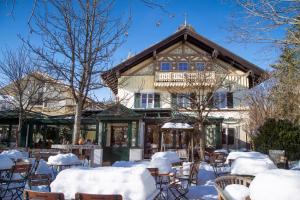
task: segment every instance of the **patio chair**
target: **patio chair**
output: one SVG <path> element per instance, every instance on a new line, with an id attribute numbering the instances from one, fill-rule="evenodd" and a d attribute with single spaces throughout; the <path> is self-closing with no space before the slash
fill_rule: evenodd
<path id="1" fill-rule="evenodd" d="M 8 178 L 5 178 L 0 181 L 3 189 L 3 191 L 1 195 L 2 198 L 7 198 L 7 195 L 11 197 L 11 199 L 18 199 L 16 198 L 22 199 L 23 190 L 24 190 L 29 175 L 31 170 L 31 164 L 29 163 L 16 163 L 11 169 L 10 173 Z"/>
<path id="2" fill-rule="evenodd" d="M 169 188 L 172 194 L 175 198 L 176 199 L 188 199 L 186 196 L 189 190 L 189 188 L 192 184 L 197 185 L 198 183 L 198 177 L 199 167 L 199 163 L 192 163 L 190 167 L 190 171 L 188 175 L 181 175 L 181 174 L 178 176 L 175 175 L 175 177 L 174 181 L 170 184 L 170 188 Z"/>
<path id="3" fill-rule="evenodd" d="M 24 200 L 38 200 L 36 199 L 41 200 L 64 200 L 65 198 L 64 199 L 64 194 L 62 193 L 45 192 L 40 192 L 29 190 L 24 190 Z"/>
<path id="4" fill-rule="evenodd" d="M 222 175 L 224 175 L 228 173 L 225 171 L 224 170 L 227 165 L 225 164 L 226 158 L 227 155 L 223 152 L 215 152 L 211 154 L 210 160 L 210 164 L 212 167 L 214 171 L 215 176 L 218 177 Z"/>
<path id="5" fill-rule="evenodd" d="M 123 199 L 121 195 L 117 194 L 108 195 L 98 194 L 88 194 L 80 193 L 76 193 L 75 196 L 75 200 L 121 200 Z"/>
<path id="6" fill-rule="evenodd" d="M 225 175 L 227 176 L 222 176 L 215 179 L 215 188 L 217 189 L 218 195 L 218 200 L 231 200 L 231 196 L 230 198 L 224 191 L 225 187 L 229 185 L 234 184 L 245 185 L 243 186 L 249 187 L 254 177 L 250 176 L 243 176 L 229 175 Z M 246 200 L 252 200 L 248 196 Z"/>
<path id="7" fill-rule="evenodd" d="M 47 186 L 47 188 L 49 192 L 51 191 L 50 187 L 51 181 L 51 176 L 48 174 L 31 174 L 30 176 L 29 174 L 28 181 L 28 185 L 31 190 L 33 188 L 31 187 L 40 186 Z"/>

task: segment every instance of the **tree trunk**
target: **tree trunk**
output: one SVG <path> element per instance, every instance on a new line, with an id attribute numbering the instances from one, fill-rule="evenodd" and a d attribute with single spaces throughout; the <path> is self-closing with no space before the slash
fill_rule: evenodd
<path id="1" fill-rule="evenodd" d="M 201 122 L 199 125 L 200 141 L 199 139 L 200 153 L 200 160 L 202 160 L 203 161 L 205 157 L 205 133 L 204 126 Z"/>
<path id="2" fill-rule="evenodd" d="M 23 123 L 23 111 L 20 111 L 19 113 L 18 126 L 16 134 L 16 147 L 19 147 L 20 143 L 20 137 L 22 129 Z"/>
<path id="3" fill-rule="evenodd" d="M 81 121 L 82 109 L 82 105 L 81 101 L 78 101 L 78 102 L 75 107 L 75 113 L 74 122 L 73 135 L 73 139 L 72 144 L 78 144 L 80 133 Z"/>

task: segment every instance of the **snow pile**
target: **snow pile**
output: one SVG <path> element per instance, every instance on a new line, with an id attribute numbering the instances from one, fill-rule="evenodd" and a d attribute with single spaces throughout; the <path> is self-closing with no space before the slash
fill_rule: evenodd
<path id="1" fill-rule="evenodd" d="M 169 160 L 170 163 L 176 163 L 181 161 L 177 153 L 172 151 L 168 151 L 164 152 L 158 152 L 153 155 L 152 156 L 151 160 L 154 160 L 158 158 L 163 158 Z"/>
<path id="2" fill-rule="evenodd" d="M 218 195 L 214 185 L 215 173 L 214 175 L 213 169 L 210 165 L 204 162 L 200 163 L 200 164 L 198 176 L 198 180 L 199 184 L 197 186 L 193 186 L 189 187 L 189 191 L 187 195 L 188 199 L 197 199 L 210 200 L 215 199 L 217 200 Z"/>
<path id="3" fill-rule="evenodd" d="M 52 176 L 53 171 L 51 169 L 47 164 L 45 160 L 41 159 L 39 162 L 39 164 L 35 173 L 36 174 L 51 174 Z"/>
<path id="4" fill-rule="evenodd" d="M 251 200 L 264 200 L 268 199 L 277 200 L 300 200 L 300 171 L 290 170 L 278 169 L 270 170 L 263 173 L 258 174 L 251 183 L 249 189 L 250 187 L 250 196 Z"/>
<path id="5" fill-rule="evenodd" d="M 300 170 L 300 161 L 293 161 L 290 165 L 290 169 L 295 170 Z"/>
<path id="6" fill-rule="evenodd" d="M 230 152 L 228 156 L 227 155 L 226 163 L 229 163 L 230 160 L 234 160 L 241 157 L 244 158 L 251 158 L 262 159 L 269 158 L 268 155 L 264 154 L 263 154 L 259 152 L 251 151 L 253 152 Z"/>
<path id="7" fill-rule="evenodd" d="M 227 196 L 231 198 L 229 199 L 236 200 L 245 200 L 246 198 L 246 197 L 250 196 L 250 193 L 249 188 L 243 185 L 237 184 L 230 184 L 225 187 L 224 192 L 226 195 Z"/>
<path id="8" fill-rule="evenodd" d="M 115 167 L 141 167 L 148 168 L 150 164 L 150 162 L 148 161 L 137 162 L 133 161 L 117 161 L 115 162 L 114 162 L 112 166 Z"/>
<path id="9" fill-rule="evenodd" d="M 71 153 L 67 153 L 69 154 L 59 154 L 54 156 L 50 156 L 48 159 L 48 160 L 47 164 L 54 165 L 65 165 L 80 164 L 80 161 L 76 155 Z"/>
<path id="10" fill-rule="evenodd" d="M 11 159 L 15 160 L 27 158 L 29 157 L 27 156 L 23 153 L 17 150 L 13 149 L 13 150 L 4 151 L 0 154 L 3 155 L 4 155 L 10 158 Z"/>
<path id="11" fill-rule="evenodd" d="M 254 176 L 258 173 L 263 172 L 270 169 L 277 169 L 277 168 L 273 162 L 268 158 L 260 159 L 252 158 L 248 158 L 240 157 L 233 161 L 232 165 L 231 166 L 231 174 L 244 175 L 250 175 Z"/>
<path id="12" fill-rule="evenodd" d="M 141 167 L 146 169 L 147 168 L 158 168 L 159 172 L 159 173 L 163 174 L 171 172 L 172 168 L 172 166 L 168 159 L 162 158 L 155 158 L 157 159 L 153 159 L 150 161 L 144 161 L 140 162 L 128 161 L 117 161 L 111 166 L 116 167 Z"/>
<path id="13" fill-rule="evenodd" d="M 0 154 L 0 170 L 5 169 L 10 169 L 14 164 L 14 163 L 10 158 L 5 155 Z"/>
<path id="14" fill-rule="evenodd" d="M 172 165 L 170 161 L 171 160 L 165 159 L 167 158 L 158 157 L 154 159 L 152 158 L 150 163 L 149 166 L 149 167 L 153 168 L 157 168 L 159 169 L 159 173 L 164 174 L 168 173 L 172 171 Z"/>
<path id="15" fill-rule="evenodd" d="M 59 173 L 56 178 L 51 184 L 51 192 L 60 192 L 64 193 L 66 199 L 74 199 L 76 192 L 88 193 L 93 194 L 121 194 L 124 200 L 135 199 L 145 200 L 148 199 L 153 199 L 153 195 L 156 191 L 155 180 L 146 169 L 139 167 L 121 168 L 123 167 L 100 167 L 98 168 L 73 168 L 64 170 Z"/>

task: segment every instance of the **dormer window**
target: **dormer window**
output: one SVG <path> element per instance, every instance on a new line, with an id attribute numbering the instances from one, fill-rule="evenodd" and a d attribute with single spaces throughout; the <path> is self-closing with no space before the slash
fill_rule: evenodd
<path id="1" fill-rule="evenodd" d="M 187 62 L 182 62 L 178 63 L 178 70 L 181 71 L 187 71 L 189 68 L 189 66 Z"/>
<path id="2" fill-rule="evenodd" d="M 170 71 L 171 69 L 171 63 L 167 62 L 162 62 L 160 68 L 161 71 Z"/>
<path id="3" fill-rule="evenodd" d="M 204 71 L 205 65 L 203 62 L 197 62 L 196 65 L 196 70 L 199 71 Z"/>

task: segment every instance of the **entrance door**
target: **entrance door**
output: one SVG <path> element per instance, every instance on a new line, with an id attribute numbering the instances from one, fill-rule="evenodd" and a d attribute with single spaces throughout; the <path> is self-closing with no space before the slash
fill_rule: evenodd
<path id="1" fill-rule="evenodd" d="M 106 134 L 102 135 L 107 137 L 103 137 L 104 148 L 103 149 L 103 161 L 106 162 L 108 161 L 112 163 L 116 161 L 124 160 L 127 161 L 129 160 L 129 156 L 130 140 L 131 132 L 130 128 L 127 123 L 110 123 L 112 124 L 107 124 L 106 130 Z"/>

